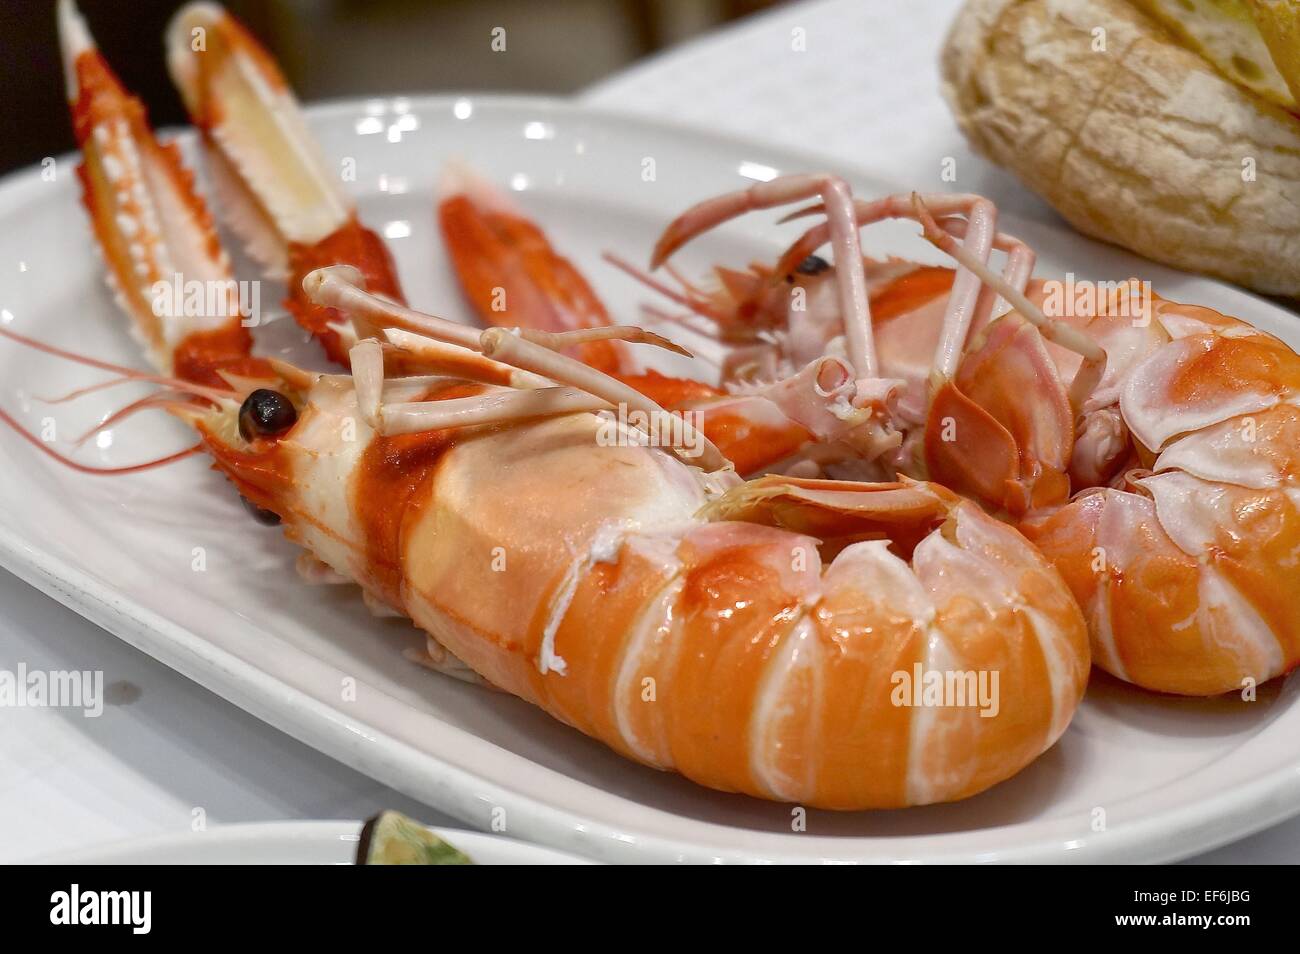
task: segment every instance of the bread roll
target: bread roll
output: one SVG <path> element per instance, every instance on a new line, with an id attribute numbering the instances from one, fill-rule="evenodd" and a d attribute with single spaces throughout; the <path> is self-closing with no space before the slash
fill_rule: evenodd
<path id="1" fill-rule="evenodd" d="M 1014 171 L 1079 230 L 1179 268 L 1212 274 L 1267 293 L 1300 297 L 1300 119 L 1230 80 L 1128 0 L 969 0 L 953 25 L 942 56 L 944 93 L 962 130 L 977 151 Z"/>

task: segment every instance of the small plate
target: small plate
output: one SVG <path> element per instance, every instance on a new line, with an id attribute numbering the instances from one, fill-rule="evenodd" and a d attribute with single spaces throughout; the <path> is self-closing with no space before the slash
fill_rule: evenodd
<path id="1" fill-rule="evenodd" d="M 308 821 L 247 824 L 216 827 L 212 831 L 129 839 L 34 860 L 35 864 L 84 865 L 337 865 L 354 863 L 362 822 Z M 589 861 L 553 850 L 505 838 L 461 830 L 430 829 L 481 865 L 587 865 Z"/>

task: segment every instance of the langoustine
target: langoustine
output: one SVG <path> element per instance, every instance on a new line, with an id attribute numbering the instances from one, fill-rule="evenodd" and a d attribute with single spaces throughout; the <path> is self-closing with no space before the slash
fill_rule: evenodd
<path id="1" fill-rule="evenodd" d="M 1088 666 L 1086 638 L 1077 608 L 1056 572 L 1019 534 L 940 486 L 926 483 L 864 484 L 773 477 L 740 484 L 725 467 L 707 473 L 662 447 L 600 440 L 605 421 L 589 412 L 491 417 L 494 400 L 575 387 L 517 388 L 437 375 L 385 380 L 378 391 L 347 375 L 307 375 L 279 364 L 274 390 L 296 409 L 290 426 L 238 428 L 249 401 L 201 395 L 173 411 L 197 428 L 215 463 L 250 501 L 281 516 L 287 534 L 325 564 L 428 631 L 436 643 L 488 680 L 645 764 L 677 771 L 709 787 L 835 809 L 889 807 L 966 797 L 1015 773 L 1060 737 L 1082 693 Z M 482 334 L 482 348 L 501 381 L 543 369 L 553 381 L 611 379 L 499 328 Z M 366 420 L 391 407 L 435 418 L 456 401 L 478 401 L 480 424 L 381 435 Z M 932 671 L 972 692 L 965 704 L 900 691 L 899 674 L 922 681 Z M 316 276 L 322 301 L 340 307 L 332 292 L 355 275 Z M 620 396 L 605 384 L 589 395 L 609 400 Z"/>

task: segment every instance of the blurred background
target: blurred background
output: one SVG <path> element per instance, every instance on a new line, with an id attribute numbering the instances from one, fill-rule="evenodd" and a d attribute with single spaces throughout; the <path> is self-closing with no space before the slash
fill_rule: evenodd
<path id="1" fill-rule="evenodd" d="M 779 0 L 262 0 L 233 0 L 224 4 L 271 49 L 303 101 L 354 95 L 462 90 L 569 94 L 642 58 L 720 24 L 778 4 Z M 0 0 L 0 62 L 5 64 L 0 116 L 0 174 L 74 148 L 62 85 L 53 0 Z M 109 61 L 130 88 L 146 102 L 155 126 L 184 122 L 183 111 L 165 71 L 162 43 L 164 27 L 181 0 L 80 0 L 80 7 Z M 505 27 L 506 53 L 494 52 L 491 45 L 495 27 Z"/>

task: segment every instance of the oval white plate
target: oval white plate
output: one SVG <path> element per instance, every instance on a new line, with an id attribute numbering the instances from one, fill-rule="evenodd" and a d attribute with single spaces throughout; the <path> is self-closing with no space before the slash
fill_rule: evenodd
<path id="1" fill-rule="evenodd" d="M 1075 723 L 1057 746 L 1015 779 L 964 803 L 895 812 L 806 815 L 781 805 L 721 794 L 630 763 L 517 700 L 430 675 L 401 656 L 420 639 L 405 623 L 374 620 L 350 588 L 308 588 L 293 573 L 294 547 L 247 516 L 229 486 L 199 460 L 124 478 L 88 477 L 59 468 L 8 432 L 0 434 L 0 563 L 81 614 L 258 716 L 366 773 L 484 829 L 503 813 L 509 834 L 604 859 L 680 861 L 944 861 L 1165 860 L 1189 855 L 1274 823 L 1300 809 L 1298 680 L 1266 686 L 1258 701 L 1159 699 L 1097 675 Z M 437 236 L 433 196 L 438 169 L 454 156 L 508 187 L 591 279 L 618 319 L 632 320 L 645 293 L 599 260 L 599 251 L 613 247 L 640 261 L 671 214 L 698 199 L 775 173 L 823 167 L 821 160 L 547 100 L 445 98 L 342 102 L 310 111 L 328 156 L 354 163 L 363 219 L 389 237 L 411 303 L 453 317 L 466 317 Z M 28 171 L 0 185 L 0 323 L 123 364 L 143 363 L 105 289 L 67 159 L 51 183 Z M 1039 274 L 1114 280 L 1140 274 L 1166 296 L 1218 307 L 1300 345 L 1295 318 L 1272 304 L 1217 283 L 1159 268 L 1070 232 L 1008 219 L 1004 223 L 1040 251 Z M 0 343 L 0 402 L 36 430 L 51 416 L 66 440 L 132 396 L 127 388 L 49 409 L 32 400 L 96 380 L 98 375 Z M 773 255 L 788 232 L 771 214 L 750 216 L 687 248 L 681 262 L 691 271 Z M 122 465 L 183 447 L 188 437 L 176 422 L 143 416 L 113 430 L 109 444 L 83 450 L 86 459 Z M 868 251 L 939 261 L 907 222 L 868 231 Z M 286 321 L 261 329 L 263 344 L 303 356 L 302 336 Z M 862 194 L 882 194 L 915 184 L 881 184 L 843 169 Z M 270 310 L 281 293 L 267 285 L 261 301 Z"/>
<path id="2" fill-rule="evenodd" d="M 353 865 L 363 823 L 342 821 L 307 821 L 246 824 L 216 827 L 209 831 L 129 839 L 34 860 L 35 864 L 109 865 Z M 463 830 L 431 829 L 480 865 L 541 865 L 588 864 L 592 862 L 554 850 L 509 839 Z"/>

